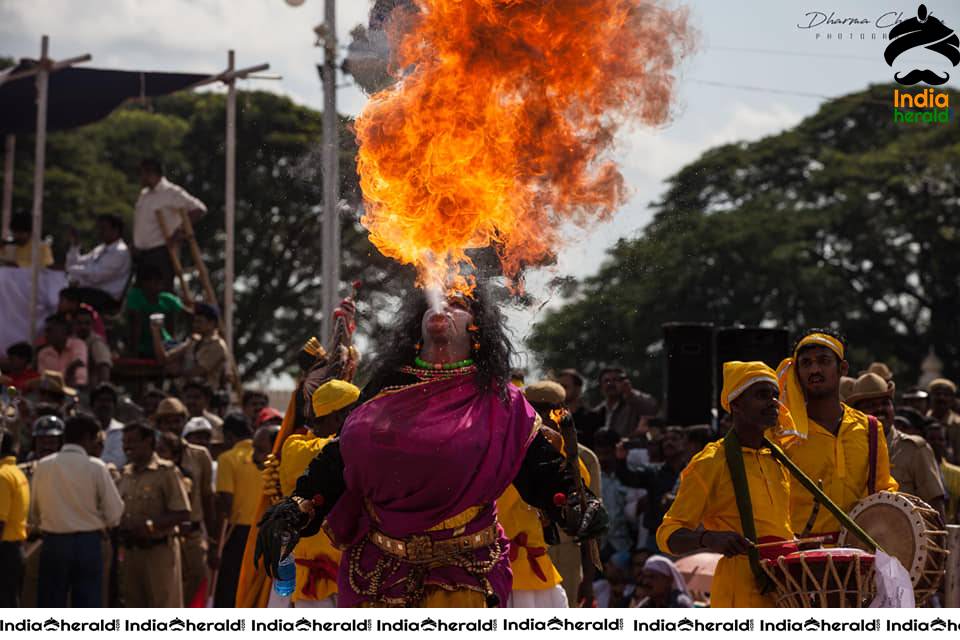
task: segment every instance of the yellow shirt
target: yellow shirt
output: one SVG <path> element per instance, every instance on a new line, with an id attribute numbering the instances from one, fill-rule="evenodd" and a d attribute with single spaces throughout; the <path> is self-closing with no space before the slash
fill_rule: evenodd
<path id="1" fill-rule="evenodd" d="M 843 404 L 844 411 L 837 437 L 810 419 L 808 438 L 797 441 L 784 451 L 813 482 L 822 481 L 823 492 L 847 513 L 868 494 L 868 419 L 866 415 Z M 812 495 L 793 478 L 790 508 L 793 530 L 802 533 L 813 510 L 814 500 Z M 878 421 L 878 448 L 876 482 L 876 490 L 897 491 L 898 484 L 891 475 L 888 450 L 882 427 Z M 811 533 L 816 534 L 839 531 L 841 525 L 826 508 L 821 507 Z"/>
<path id="2" fill-rule="evenodd" d="M 21 268 L 28 268 L 32 267 L 32 239 L 25 244 L 15 246 L 13 261 Z M 54 261 L 50 246 L 44 242 L 40 242 L 39 263 L 41 268 L 50 267 Z"/>
<path id="3" fill-rule="evenodd" d="M 29 484 L 25 475 L 17 466 L 15 457 L 11 456 L 0 459 L 0 522 L 4 523 L 1 541 L 5 542 L 26 540 L 27 530 L 26 526 L 29 507 Z"/>
<path id="4" fill-rule="evenodd" d="M 947 522 L 955 522 L 958 508 L 958 497 L 960 497 L 960 466 L 949 463 L 945 458 L 940 462 L 940 468 L 947 496 L 947 503 L 946 508 Z"/>
<path id="5" fill-rule="evenodd" d="M 218 457 L 218 465 L 216 487 L 218 493 L 232 494 L 233 500 L 229 520 L 232 524 L 250 526 L 254 524 L 258 504 L 263 488 L 261 472 L 256 466 L 252 459 L 253 447 L 251 438 L 239 442 L 232 448 Z"/>
<path id="6" fill-rule="evenodd" d="M 311 434 L 303 435 L 294 434 L 288 437 L 283 444 L 278 471 L 281 490 L 284 496 L 291 495 L 299 478 L 322 449 L 333 438 L 319 438 Z M 339 566 L 342 552 L 335 548 L 326 533 L 322 531 L 318 534 L 300 540 L 294 550 L 293 555 L 296 560 L 310 561 L 324 563 L 328 561 L 334 566 Z M 296 602 L 300 600 L 322 600 L 336 593 L 337 589 L 336 579 L 317 579 L 314 585 L 315 593 L 311 595 L 304 594 L 304 589 L 308 584 L 310 569 L 298 563 L 296 567 L 296 590 L 291 596 L 291 601 Z"/>
<path id="7" fill-rule="evenodd" d="M 656 534 L 657 543 L 660 549 L 671 551 L 667 543 L 671 535 L 681 528 L 694 529 L 701 525 L 708 531 L 731 531 L 743 534 L 731 477 L 726 461 L 723 440 L 709 444 L 694 457 L 682 473 L 679 491 Z M 785 539 L 793 538 L 788 508 L 790 501 L 790 480 L 788 470 L 774 459 L 769 449 L 754 449 L 743 447 L 743 459 L 752 505 L 757 536 L 761 538 L 769 536 Z M 711 591 L 711 607 L 773 607 L 775 601 L 768 595 L 761 595 L 746 554 L 732 558 L 722 558 L 716 568 Z"/>
<path id="8" fill-rule="evenodd" d="M 509 557 L 513 576 L 513 590 L 543 590 L 552 588 L 561 583 L 562 579 L 550 558 L 546 553 L 547 549 L 538 510 L 524 502 L 515 488 L 511 484 L 497 501 L 498 518 L 504 530 L 506 536 L 511 542 Z M 542 577 L 538 575 L 534 565 L 538 567 Z"/>

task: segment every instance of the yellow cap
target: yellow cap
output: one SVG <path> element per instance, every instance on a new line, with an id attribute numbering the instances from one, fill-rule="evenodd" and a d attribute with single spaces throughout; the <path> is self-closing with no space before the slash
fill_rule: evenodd
<path id="1" fill-rule="evenodd" d="M 312 396 L 312 405 L 315 417 L 322 417 L 348 406 L 356 401 L 360 395 L 360 391 L 354 384 L 338 379 L 332 379 L 318 387 Z"/>

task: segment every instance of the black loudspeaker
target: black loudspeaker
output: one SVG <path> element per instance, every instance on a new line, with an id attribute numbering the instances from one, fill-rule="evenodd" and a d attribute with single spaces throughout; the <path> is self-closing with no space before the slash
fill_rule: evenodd
<path id="1" fill-rule="evenodd" d="M 783 359 L 789 355 L 789 335 L 787 329 L 769 328 L 724 327 L 716 330 L 715 336 L 716 354 L 717 406 L 720 406 L 719 397 L 722 386 L 722 368 L 724 362 L 736 360 L 743 361 L 762 361 L 775 369 Z"/>
<path id="2" fill-rule="evenodd" d="M 712 424 L 712 411 L 714 404 L 714 377 L 716 369 L 714 354 L 714 328 L 712 324 L 702 323 L 667 323 L 662 325 L 664 340 L 664 366 L 666 419 L 668 425 Z"/>

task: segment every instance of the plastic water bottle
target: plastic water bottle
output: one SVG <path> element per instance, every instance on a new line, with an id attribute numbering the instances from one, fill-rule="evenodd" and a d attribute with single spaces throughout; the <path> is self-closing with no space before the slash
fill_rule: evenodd
<path id="1" fill-rule="evenodd" d="M 290 596 L 295 591 L 296 585 L 296 571 L 295 560 L 292 553 L 292 549 L 289 549 L 291 538 L 288 534 L 284 534 L 281 538 L 281 544 L 282 554 L 287 553 L 277 566 L 276 577 L 273 584 L 273 588 L 277 595 L 284 597 Z"/>

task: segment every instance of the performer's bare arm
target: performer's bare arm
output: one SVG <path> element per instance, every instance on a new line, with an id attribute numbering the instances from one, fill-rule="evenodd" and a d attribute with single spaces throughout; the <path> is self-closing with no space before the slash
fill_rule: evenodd
<path id="1" fill-rule="evenodd" d="M 681 528 L 669 536 L 668 545 L 671 552 L 677 555 L 692 553 L 704 548 L 727 557 L 731 557 L 746 553 L 750 546 L 749 542 L 741 535 L 735 532 L 727 531 L 694 530 L 686 528 Z"/>

